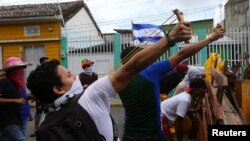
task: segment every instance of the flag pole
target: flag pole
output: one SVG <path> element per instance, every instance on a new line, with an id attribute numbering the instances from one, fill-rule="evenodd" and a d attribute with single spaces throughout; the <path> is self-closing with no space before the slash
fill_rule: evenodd
<path id="1" fill-rule="evenodd" d="M 127 54 L 129 55 L 126 55 L 124 59 L 120 60 L 123 62 L 127 61 L 131 56 L 131 54 Z M 165 21 L 160 25 L 164 25 L 164 23 L 165 23 L 171 19 L 174 15 L 175 14 L 172 15 Z M 131 21 L 132 27 L 132 34 L 133 38 L 134 39 L 133 25 L 133 21 Z M 146 41 L 145 46 L 150 42 L 148 41 Z M 177 18 L 173 20 L 170 24 L 172 24 Z M 135 41 L 134 40 L 131 42 L 134 44 L 135 47 Z M 160 32 L 155 35 L 156 37 Z M 138 47 L 141 47 L 141 43 L 140 46 Z M 142 48 L 144 48 L 143 46 Z"/>
<path id="2" fill-rule="evenodd" d="M 133 26 L 133 20 L 131 20 L 131 23 L 132 27 L 131 25 L 132 37 L 132 43 L 134 47 L 135 45 L 134 37 Z"/>

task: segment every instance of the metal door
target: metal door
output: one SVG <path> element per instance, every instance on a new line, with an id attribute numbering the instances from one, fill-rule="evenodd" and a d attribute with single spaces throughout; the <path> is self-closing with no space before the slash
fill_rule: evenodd
<path id="1" fill-rule="evenodd" d="M 45 46 L 43 45 L 33 45 L 29 46 L 24 46 L 24 61 L 27 62 L 31 62 L 33 65 L 26 68 L 25 74 L 26 80 L 31 71 L 35 69 L 40 63 L 39 62 L 40 57 L 44 57 L 45 55 Z"/>

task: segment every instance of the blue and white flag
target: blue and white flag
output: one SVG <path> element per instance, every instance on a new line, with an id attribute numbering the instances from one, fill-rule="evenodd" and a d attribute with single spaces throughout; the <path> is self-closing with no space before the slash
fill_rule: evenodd
<path id="1" fill-rule="evenodd" d="M 165 35 L 162 29 L 158 26 L 150 24 L 134 24 L 133 22 L 132 26 L 133 34 L 134 41 L 137 42 L 141 43 L 146 42 L 151 43 L 149 44 L 155 43 L 161 39 L 161 38 L 165 36 Z"/>

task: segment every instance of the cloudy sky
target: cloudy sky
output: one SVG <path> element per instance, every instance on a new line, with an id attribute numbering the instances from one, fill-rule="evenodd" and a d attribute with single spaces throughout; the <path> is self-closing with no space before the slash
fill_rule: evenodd
<path id="1" fill-rule="evenodd" d="M 214 18 L 214 25 L 224 19 L 224 4 L 229 0 L 129 0 L 83 0 L 87 4 L 93 15 L 96 21 L 103 33 L 112 32 L 114 31 L 111 29 L 131 29 L 131 20 L 135 23 L 147 23 L 160 25 L 170 23 L 173 19 L 166 22 L 166 20 L 173 14 L 171 10 L 178 9 L 184 13 L 185 20 L 189 21 L 209 19 Z M 57 2 L 76 1 L 74 0 L 0 0 L 0 5 L 6 5 L 25 4 L 38 3 L 51 2 L 55 3 Z"/>

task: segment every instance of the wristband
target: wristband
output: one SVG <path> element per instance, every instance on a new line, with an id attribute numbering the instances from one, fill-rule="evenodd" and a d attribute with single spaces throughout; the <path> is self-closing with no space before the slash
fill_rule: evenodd
<path id="1" fill-rule="evenodd" d="M 167 39 L 167 45 L 169 45 L 171 47 L 175 46 L 175 44 L 176 44 L 174 40 L 170 39 L 169 35 L 169 31 L 168 33 L 164 32 L 165 35 Z"/>

